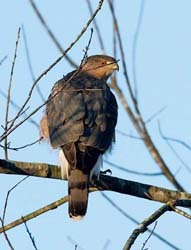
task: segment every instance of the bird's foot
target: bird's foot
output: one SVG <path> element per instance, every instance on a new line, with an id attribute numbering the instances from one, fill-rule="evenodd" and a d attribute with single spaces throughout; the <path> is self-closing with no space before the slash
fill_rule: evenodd
<path id="1" fill-rule="evenodd" d="M 106 174 L 112 175 L 112 173 L 111 169 L 107 169 L 103 171 L 100 171 L 100 175 L 101 174 L 107 175 Z"/>

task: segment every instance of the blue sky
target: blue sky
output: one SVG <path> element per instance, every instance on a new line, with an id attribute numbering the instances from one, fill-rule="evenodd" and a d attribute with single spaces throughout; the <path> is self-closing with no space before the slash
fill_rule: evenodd
<path id="1" fill-rule="evenodd" d="M 190 106 L 191 81 L 190 66 L 191 51 L 190 46 L 191 42 L 190 15 L 191 2 L 187 0 L 181 1 L 157 1 L 145 0 L 144 11 L 136 48 L 135 61 L 139 106 L 144 119 L 146 120 L 163 107 L 166 109 L 147 125 L 150 134 L 167 164 L 187 191 L 191 191 L 190 184 L 191 174 L 175 156 L 160 135 L 158 127 L 159 120 L 163 131 L 166 136 L 178 138 L 189 144 L 190 140 L 191 117 Z M 112 207 L 97 191 L 90 195 L 87 216 L 80 223 L 75 223 L 68 218 L 66 204 L 58 208 L 28 222 L 28 226 L 35 239 L 38 249 L 74 249 L 74 245 L 68 239 L 68 235 L 79 244 L 79 248 L 101 250 L 108 240 L 108 250 L 122 249 L 125 242 L 135 227 L 135 225 Z M 11 67 L 18 27 L 24 25 L 34 73 L 37 78 L 60 54 L 56 47 L 39 22 L 28 1 L 21 0 L 17 1 L 8 0 L 1 3 L 0 30 L 0 59 L 7 55 L 7 59 L 0 67 L 0 88 L 7 92 Z M 11 193 L 6 218 L 7 223 L 58 199 L 67 194 L 67 182 L 30 177 Z M 89 14 L 86 1 L 82 0 L 60 1 L 35 1 L 39 9 L 65 50 L 89 19 Z M 116 142 L 111 154 L 107 154 L 107 159 L 128 169 L 144 172 L 160 172 L 158 167 L 141 141 L 125 137 L 117 133 Z M 118 0 L 115 5 L 123 41 L 126 61 L 130 78 L 133 84 L 133 42 L 141 4 L 141 0 Z M 181 249 L 189 250 L 190 221 L 179 215 L 168 212 L 159 219 L 155 232 L 159 234 Z M 22 33 L 21 35 L 13 80 L 12 98 L 18 105 L 22 105 L 32 84 L 31 76 L 28 68 Z M 162 205 L 161 204 L 115 193 L 107 192 L 108 196 L 114 200 L 122 209 L 137 220 L 142 221 Z M 52 151 L 47 144 L 42 143 L 17 152 L 11 151 L 8 156 L 12 160 L 58 164 L 57 151 Z M 107 54 L 112 56 L 112 19 L 106 0 L 101 11 L 96 18 L 103 36 Z M 55 82 L 73 68 L 64 59 L 38 83 L 46 99 Z M 33 141 L 39 137 L 39 130 L 30 123 L 26 123 L 8 137 L 12 146 L 20 146 Z M 114 176 L 173 189 L 165 177 L 148 177 L 134 175 L 120 171 L 111 167 Z M 22 225 L 7 232 L 15 249 L 24 250 L 33 248 L 24 226 Z M 2 211 L 7 191 L 23 177 L 1 175 L 0 211 Z M 83 55 L 83 50 L 87 44 L 90 34 L 90 27 L 80 40 L 68 54 L 79 64 Z M 137 135 L 135 130 L 119 101 L 119 116 L 117 129 L 130 134 Z M 178 144 L 172 144 L 178 153 L 190 168 L 190 151 Z M 150 249 L 172 249 L 152 236 L 147 245 Z M 88 55 L 102 54 L 95 31 Z M 129 101 L 129 96 L 123 76 L 122 66 L 120 61 L 120 70 L 117 74 L 119 84 Z M 43 102 L 35 90 L 30 102 L 29 112 Z M 145 233 L 139 237 L 132 249 L 140 249 L 149 234 Z M 4 124 L 6 99 L 0 98 L 1 125 Z M 10 249 L 1 234 L 0 239 L 0 249 Z M 39 122 L 43 114 L 43 109 L 32 117 Z M 10 108 L 10 119 L 15 115 L 15 108 Z M 94 9 L 99 1 L 92 1 Z M 0 150 L 0 157 L 4 158 L 4 152 Z M 105 164 L 105 168 L 110 167 Z"/>

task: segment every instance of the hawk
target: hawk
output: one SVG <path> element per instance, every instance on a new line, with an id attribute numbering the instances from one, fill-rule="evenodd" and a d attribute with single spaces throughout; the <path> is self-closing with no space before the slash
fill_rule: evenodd
<path id="1" fill-rule="evenodd" d="M 100 168 L 102 164 L 102 156 L 111 146 L 113 139 L 114 141 L 115 127 L 117 122 L 118 108 L 116 100 L 114 96 L 106 82 L 113 72 L 119 69 L 117 62 L 114 58 L 104 55 L 95 55 L 86 58 L 80 67 L 76 70 L 69 73 L 60 80 L 56 82 L 52 90 L 46 105 L 46 113 L 41 122 L 41 132 L 42 136 L 49 139 L 52 148 L 58 148 L 62 176 L 67 175 L 68 181 L 69 209 L 69 216 L 74 219 L 81 219 L 86 213 L 88 201 L 88 194 L 89 184 L 93 176 L 99 178 Z"/>

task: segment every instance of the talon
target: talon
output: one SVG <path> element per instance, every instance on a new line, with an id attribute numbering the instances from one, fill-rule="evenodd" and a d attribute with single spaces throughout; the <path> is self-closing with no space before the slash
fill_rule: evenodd
<path id="1" fill-rule="evenodd" d="M 103 171 L 100 171 L 101 174 L 105 174 L 106 175 L 107 174 L 112 175 L 112 173 L 111 169 L 107 169 Z"/>

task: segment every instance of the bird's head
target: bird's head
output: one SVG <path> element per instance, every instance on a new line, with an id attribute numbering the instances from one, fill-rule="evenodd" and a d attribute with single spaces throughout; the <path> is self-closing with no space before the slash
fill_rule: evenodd
<path id="1" fill-rule="evenodd" d="M 82 66 L 82 71 L 98 79 L 103 79 L 107 80 L 107 79 L 115 70 L 119 70 L 118 61 L 112 57 L 104 55 L 92 55 L 94 56 L 87 57 Z"/>

